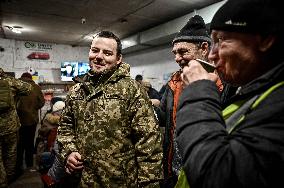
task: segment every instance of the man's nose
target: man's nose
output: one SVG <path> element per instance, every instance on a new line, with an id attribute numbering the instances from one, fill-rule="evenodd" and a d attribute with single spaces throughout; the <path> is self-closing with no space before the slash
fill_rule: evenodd
<path id="1" fill-rule="evenodd" d="M 104 52 L 100 51 L 96 54 L 95 58 L 96 56 L 96 59 L 103 59 L 103 53 Z"/>
<path id="2" fill-rule="evenodd" d="M 180 62 L 183 58 L 182 55 L 181 55 L 177 53 L 176 55 L 175 53 L 175 60 L 176 62 Z"/>

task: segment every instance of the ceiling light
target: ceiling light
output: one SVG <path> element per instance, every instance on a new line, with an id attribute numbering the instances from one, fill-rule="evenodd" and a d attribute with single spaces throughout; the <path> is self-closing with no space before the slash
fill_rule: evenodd
<path id="1" fill-rule="evenodd" d="M 14 27 L 10 26 L 4 26 L 6 27 L 11 30 L 11 31 L 15 33 L 20 34 L 22 33 L 20 29 L 22 29 L 22 27 L 18 26 L 12 26 Z"/>
<path id="2" fill-rule="evenodd" d="M 19 30 L 20 29 L 15 28 L 12 28 L 12 32 L 19 34 L 23 33 Z"/>
<path id="3" fill-rule="evenodd" d="M 90 41 L 88 40 L 93 40 L 93 35 L 87 35 L 83 37 L 85 38 L 83 39 Z"/>

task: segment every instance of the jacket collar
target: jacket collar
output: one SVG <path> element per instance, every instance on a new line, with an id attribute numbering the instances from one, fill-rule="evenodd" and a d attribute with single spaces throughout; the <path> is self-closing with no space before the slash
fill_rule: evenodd
<path id="1" fill-rule="evenodd" d="M 113 82 L 114 83 L 121 79 L 126 77 L 130 77 L 130 65 L 129 65 L 125 63 L 121 63 L 116 70 L 113 71 L 108 74 L 102 76 L 101 81 L 100 79 L 98 83 L 95 83 L 91 81 L 82 83 L 82 86 L 87 94 L 89 94 L 89 97 L 88 95 L 87 100 L 89 100 L 94 96 L 100 92 L 102 92 L 104 89 L 106 84 Z M 91 75 L 94 77 L 95 77 L 95 75 Z"/>
<path id="2" fill-rule="evenodd" d="M 237 92 L 237 95 L 245 95 L 249 93 L 252 93 L 257 92 L 260 90 L 266 89 L 279 82 L 284 80 L 284 62 L 283 62 L 278 65 L 259 77 L 247 84 L 239 88 Z"/>

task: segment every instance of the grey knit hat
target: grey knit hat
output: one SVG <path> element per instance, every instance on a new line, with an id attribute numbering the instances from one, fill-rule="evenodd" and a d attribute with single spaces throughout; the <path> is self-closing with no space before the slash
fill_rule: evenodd
<path id="1" fill-rule="evenodd" d="M 207 43 L 211 44 L 211 39 L 206 28 L 206 26 L 204 21 L 202 17 L 198 15 L 194 15 L 196 16 L 191 17 L 187 23 L 177 34 L 173 40 L 172 43 L 173 44 L 177 42 L 184 42 L 182 41 L 191 42 L 209 42 Z"/>

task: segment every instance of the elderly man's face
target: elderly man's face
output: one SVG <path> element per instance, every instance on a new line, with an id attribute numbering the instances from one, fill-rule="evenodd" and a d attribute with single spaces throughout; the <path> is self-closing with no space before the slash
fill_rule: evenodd
<path id="1" fill-rule="evenodd" d="M 262 39 L 260 35 L 247 34 L 230 32 L 226 32 L 213 30 L 211 35 L 213 43 L 209 56 L 209 60 L 214 62 L 219 75 L 223 80 L 227 82 L 237 86 L 246 84 L 260 75 L 263 71 L 264 65 L 260 64 L 261 53 Z"/>
<path id="2" fill-rule="evenodd" d="M 200 47 L 196 44 L 188 42 L 175 42 L 172 51 L 175 56 L 175 60 L 181 68 L 182 68 L 187 65 L 189 61 L 197 58 L 202 59 L 204 59 L 205 55 L 209 54 L 208 53 L 208 46 L 206 47 L 206 52 L 204 51 L 205 49 L 199 48 Z"/>
<path id="3" fill-rule="evenodd" d="M 121 62 L 121 54 L 119 57 L 117 54 L 117 44 L 115 40 L 111 38 L 109 38 L 97 37 L 93 39 L 89 53 L 89 56 L 90 66 L 93 71 L 97 73 L 104 73 L 112 69 Z"/>

